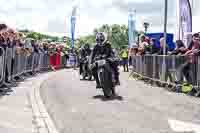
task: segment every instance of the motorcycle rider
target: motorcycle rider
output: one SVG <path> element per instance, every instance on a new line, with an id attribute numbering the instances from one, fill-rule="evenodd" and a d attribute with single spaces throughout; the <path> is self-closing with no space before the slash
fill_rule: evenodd
<path id="1" fill-rule="evenodd" d="M 81 47 L 80 54 L 80 67 L 79 65 L 80 69 L 80 76 L 83 72 L 83 67 L 82 67 L 84 63 L 85 59 L 86 60 L 88 59 L 86 57 L 91 55 L 91 51 L 92 52 L 90 48 L 90 46 L 87 42 L 83 47 L 82 49 Z M 84 76 L 83 78 L 85 78 Z"/>
<path id="2" fill-rule="evenodd" d="M 103 34 L 105 33 L 97 33 L 96 38 L 96 45 L 95 45 L 93 50 L 91 54 L 90 64 L 93 64 L 95 62 L 96 58 L 98 58 L 100 56 L 106 58 L 118 59 L 117 58 L 113 50 L 110 43 L 108 41 L 105 35 Z M 119 76 L 118 67 L 119 61 L 117 60 L 110 62 L 110 64 L 114 72 L 115 78 L 116 83 L 114 84 L 119 85 L 120 85 Z M 93 69 L 92 67 L 92 73 L 96 81 L 96 88 L 101 88 L 100 83 L 98 78 L 97 69 L 95 66 Z"/>

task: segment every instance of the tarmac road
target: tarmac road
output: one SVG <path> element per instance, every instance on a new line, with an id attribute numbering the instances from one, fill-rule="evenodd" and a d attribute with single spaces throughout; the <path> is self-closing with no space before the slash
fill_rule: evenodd
<path id="1" fill-rule="evenodd" d="M 172 93 L 167 91 L 162 88 L 152 87 L 143 83 L 144 82 L 129 79 L 127 73 L 121 73 L 121 81 L 122 85 L 115 90 L 120 96 L 115 99 L 109 100 L 104 100 L 102 90 L 95 90 L 95 82 L 81 81 L 80 82 L 78 72 L 73 70 L 63 70 L 56 72 L 57 73 L 44 82 L 40 89 L 41 96 L 51 117 L 60 133 L 180 133 L 184 131 L 197 131 L 194 133 L 198 133 L 200 121 L 200 103 L 198 98 L 191 97 L 181 94 Z"/>

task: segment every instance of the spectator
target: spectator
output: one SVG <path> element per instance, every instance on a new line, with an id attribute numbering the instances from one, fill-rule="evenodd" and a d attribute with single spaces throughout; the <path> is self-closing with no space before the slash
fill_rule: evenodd
<path id="1" fill-rule="evenodd" d="M 133 57 L 137 55 L 137 50 L 136 52 L 137 48 L 133 48 L 133 47 L 129 49 L 129 55 L 128 53 L 129 57 L 129 65 L 133 65 Z"/>
<path id="2" fill-rule="evenodd" d="M 138 50 L 138 48 L 134 47 L 136 48 L 132 48 L 131 50 L 132 62 L 133 70 L 136 71 L 137 57 L 136 57 Z"/>
<path id="3" fill-rule="evenodd" d="M 35 40 L 31 40 L 31 44 L 33 48 L 33 52 L 38 54 L 39 52 L 39 48 L 38 44 Z"/>
<path id="4" fill-rule="evenodd" d="M 191 50 L 195 42 L 196 43 L 197 42 L 200 36 L 198 33 L 196 33 L 192 36 L 192 40 L 188 47 L 188 50 Z"/>
<path id="5" fill-rule="evenodd" d="M 145 38 L 144 49 L 145 47 L 144 52 L 146 54 L 151 54 L 152 52 L 152 44 L 151 46 L 149 37 L 147 37 Z"/>
<path id="6" fill-rule="evenodd" d="M 44 58 L 43 63 L 44 61 L 44 65 L 48 65 L 49 59 L 49 47 L 48 43 L 44 43 L 42 44 L 43 46 Z"/>
<path id="7" fill-rule="evenodd" d="M 187 50 L 183 42 L 184 41 L 178 40 L 176 42 L 176 46 L 175 50 L 170 53 L 170 55 L 181 55 L 185 54 Z"/>
<path id="8" fill-rule="evenodd" d="M 39 41 L 33 40 L 32 43 L 33 48 L 33 52 L 34 58 L 33 57 L 34 61 L 34 66 L 33 64 L 34 68 L 33 66 L 34 69 L 33 71 L 35 75 L 38 69 L 40 56 L 41 51 L 40 50 L 39 45 Z"/>
<path id="9" fill-rule="evenodd" d="M 189 62 L 194 63 L 198 62 L 197 61 L 197 57 L 196 59 L 195 56 L 199 56 L 200 52 L 200 36 L 196 37 L 195 37 L 193 42 L 191 46 L 191 49 L 187 49 L 189 50 L 183 55 L 189 58 L 186 59 L 189 59 Z"/>
<path id="10" fill-rule="evenodd" d="M 71 50 L 70 48 L 70 52 L 69 56 L 70 54 L 69 59 L 70 65 L 73 66 L 74 69 L 76 69 L 77 61 L 77 53 L 75 49 L 73 47 Z"/>
<path id="11" fill-rule="evenodd" d="M 39 48 L 39 53 L 42 54 L 44 54 L 45 53 L 44 48 L 44 46 L 42 42 L 41 44 L 40 42 L 39 46 L 38 50 Z"/>
<path id="12" fill-rule="evenodd" d="M 177 89 L 178 93 L 181 89 L 181 85 L 179 85 L 183 83 L 183 78 L 184 76 L 189 84 L 193 84 L 194 86 L 197 76 L 197 67 L 196 69 L 197 63 L 197 59 L 196 57 L 200 55 L 200 38 L 198 34 L 194 34 L 193 37 L 192 41 L 187 51 L 184 55 L 186 58 L 186 62 L 179 67 L 177 73 L 178 71 L 177 76 L 177 84 L 178 84 L 176 89 Z"/>
<path id="13" fill-rule="evenodd" d="M 4 37 L 3 38 L 2 34 L 0 34 L 0 45 L 3 46 L 5 42 Z"/>
<path id="14" fill-rule="evenodd" d="M 157 65 L 165 63 L 166 67 L 164 75 L 165 75 L 164 79 L 162 80 L 167 81 L 169 77 L 170 81 L 173 81 L 173 78 L 169 70 L 169 69 L 171 65 L 171 60 L 169 58 L 165 58 L 165 61 L 163 57 L 164 56 L 160 56 L 162 57 L 159 57 L 157 62 L 156 63 Z M 158 52 L 158 55 L 164 55 L 164 54 L 167 55 L 169 50 L 168 51 L 168 46 L 166 43 L 165 49 L 165 53 L 164 50 L 164 45 L 165 45 L 164 41 L 164 37 L 163 36 L 160 40 L 160 48 Z M 156 77 L 159 77 L 159 74 L 157 73 L 162 72 L 162 65 L 160 65 L 160 66 L 156 73 Z"/>
<path id="15" fill-rule="evenodd" d="M 165 44 L 164 41 L 164 37 L 160 39 L 160 48 L 158 52 L 159 55 L 164 55 L 164 50 L 163 52 L 164 48 L 163 50 Z M 165 50 L 165 54 L 168 54 L 168 47 L 166 43 Z"/>
<path id="16" fill-rule="evenodd" d="M 50 47 L 49 51 L 50 55 L 50 63 L 52 70 L 56 71 L 55 70 L 56 62 L 56 45 L 55 44 L 51 44 Z"/>
<path id="17" fill-rule="evenodd" d="M 156 45 L 156 39 L 155 38 L 151 38 L 150 40 L 151 50 L 151 54 L 155 54 L 158 53 L 159 49 Z"/>
<path id="18" fill-rule="evenodd" d="M 62 49 L 64 50 L 64 54 L 66 59 L 66 66 L 69 59 L 69 54 L 68 49 Z"/>
<path id="19" fill-rule="evenodd" d="M 14 49 L 16 52 L 15 53 L 19 55 L 21 53 L 21 49 L 19 41 L 16 40 L 15 44 Z"/>
<path id="20" fill-rule="evenodd" d="M 11 79 L 12 81 L 11 77 L 12 71 L 12 67 L 13 61 L 12 63 L 13 59 L 13 52 L 12 54 L 13 50 L 13 39 L 14 31 L 12 30 L 7 28 L 6 32 L 4 32 L 4 37 L 6 46 L 5 51 L 5 58 L 6 62 L 5 71 L 5 82 L 9 84 L 11 84 Z"/>
<path id="21" fill-rule="evenodd" d="M 6 32 L 4 31 L 8 28 L 7 25 L 3 24 L 0 24 L 0 34 L 4 32 Z"/>
<path id="22" fill-rule="evenodd" d="M 123 64 L 124 72 L 128 72 L 129 71 L 128 64 L 128 50 L 127 49 L 123 49 L 121 52 L 121 56 Z"/>
<path id="23" fill-rule="evenodd" d="M 61 47 L 58 45 L 57 44 L 56 51 L 56 68 L 57 70 L 60 66 L 61 53 L 62 51 Z"/>
<path id="24" fill-rule="evenodd" d="M 186 51 L 185 55 L 194 55 L 195 53 L 195 55 L 199 53 L 200 47 L 199 43 L 200 39 L 199 41 L 200 37 L 199 34 L 195 34 L 193 37 L 192 42 L 189 47 L 187 53 Z"/>
<path id="25" fill-rule="evenodd" d="M 145 36 L 143 34 L 140 39 L 141 40 L 139 44 L 138 51 L 137 55 L 144 55 L 145 51 L 145 45 L 147 45 L 145 40 Z"/>

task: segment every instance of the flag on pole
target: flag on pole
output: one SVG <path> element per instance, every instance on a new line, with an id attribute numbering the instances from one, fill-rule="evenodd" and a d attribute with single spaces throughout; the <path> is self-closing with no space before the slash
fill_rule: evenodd
<path id="1" fill-rule="evenodd" d="M 179 11 L 179 17 L 178 15 L 179 21 L 178 39 L 183 40 L 184 44 L 187 46 L 188 46 L 192 38 L 192 35 L 190 34 L 188 34 L 192 32 L 192 11 L 191 7 L 190 2 L 189 0 L 179 0 L 178 6 L 179 10 L 178 13 Z"/>
<path id="2" fill-rule="evenodd" d="M 72 11 L 71 22 L 71 36 L 72 40 L 71 44 L 72 42 L 71 47 L 74 48 L 75 34 L 75 30 L 76 20 L 76 16 L 77 6 L 74 6 Z"/>
<path id="3" fill-rule="evenodd" d="M 129 44 L 129 48 L 132 47 L 136 46 L 135 43 L 136 45 L 135 40 L 135 18 L 134 14 L 135 16 L 135 11 L 131 10 L 129 11 L 128 22 L 128 30 L 129 42 L 128 46 Z"/>
<path id="4" fill-rule="evenodd" d="M 76 18 L 72 16 L 71 19 L 71 36 L 72 40 L 71 44 L 72 42 L 71 47 L 74 48 L 75 34 L 75 26 Z"/>

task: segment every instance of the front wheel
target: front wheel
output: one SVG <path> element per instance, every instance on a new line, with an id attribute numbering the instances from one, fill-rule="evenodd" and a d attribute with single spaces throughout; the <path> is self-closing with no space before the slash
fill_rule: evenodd
<path id="1" fill-rule="evenodd" d="M 98 74 L 99 80 L 103 90 L 104 95 L 106 98 L 110 98 L 113 94 L 113 87 L 112 78 L 112 74 L 110 72 L 106 71 L 106 69 L 104 68 L 102 68 L 98 70 Z"/>
<path id="2" fill-rule="evenodd" d="M 85 81 L 87 74 L 86 69 L 86 65 L 84 63 L 82 66 L 82 76 Z"/>

